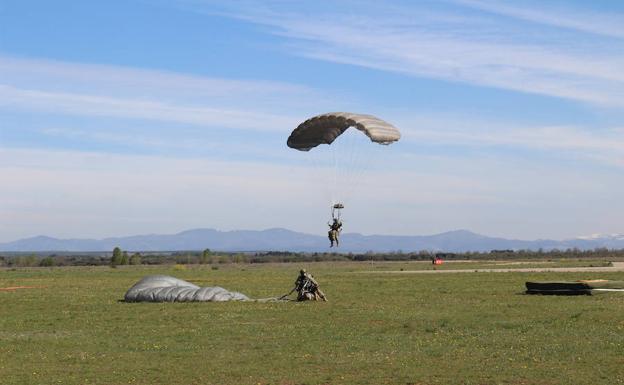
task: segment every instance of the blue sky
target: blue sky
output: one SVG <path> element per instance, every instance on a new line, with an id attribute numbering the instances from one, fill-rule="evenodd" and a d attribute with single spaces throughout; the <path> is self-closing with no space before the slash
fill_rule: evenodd
<path id="1" fill-rule="evenodd" d="M 340 185 L 338 191 L 350 190 L 345 217 L 346 231 L 385 234 L 428 234 L 462 228 L 490 235 L 518 238 L 566 238 L 595 233 L 622 233 L 623 229 L 624 113 L 624 3 L 617 1 L 529 1 L 503 2 L 489 0 L 399 1 L 115 1 L 104 2 L 0 0 L 0 203 L 0 242 L 40 234 L 62 237 L 101 237 L 145 233 L 170 233 L 200 226 L 224 230 L 281 227 L 312 233 L 323 233 L 332 189 L 330 170 L 284 145 L 290 131 L 309 116 L 330 111 L 370 112 L 396 125 L 404 135 L 399 143 L 381 149 L 359 142 L 358 153 L 370 163 L 355 185 Z M 322 148 L 316 156 L 323 160 L 327 156 Z"/>

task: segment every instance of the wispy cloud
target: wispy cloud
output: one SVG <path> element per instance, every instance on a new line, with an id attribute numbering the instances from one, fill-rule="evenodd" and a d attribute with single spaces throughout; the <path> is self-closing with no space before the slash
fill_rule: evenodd
<path id="1" fill-rule="evenodd" d="M 605 106 L 624 107 L 624 57 L 617 49 L 604 49 L 595 41 L 583 44 L 583 50 L 572 46 L 573 36 L 563 45 L 558 35 L 545 33 L 540 39 L 526 38 L 526 29 L 518 30 L 507 26 L 504 20 L 483 20 L 483 16 L 461 15 L 461 9 L 437 11 L 447 18 L 433 17 L 428 9 L 403 10 L 399 7 L 390 7 L 385 12 L 372 16 L 365 12 L 337 13 L 309 12 L 304 16 L 294 7 L 285 7 L 281 2 L 279 11 L 270 7 L 261 10 L 242 3 L 235 3 L 228 16 L 271 27 L 273 32 L 290 40 L 291 52 L 296 55 L 402 73 L 409 75 L 545 95 L 575 100 Z M 489 3 L 470 2 L 465 5 L 499 11 L 524 20 L 542 12 L 544 22 L 554 21 L 558 15 L 550 15 L 540 9 L 531 9 L 524 14 L 515 8 L 500 6 L 488 6 Z M 619 34 L 617 26 L 611 24 L 605 30 L 610 36 Z M 598 23 L 602 18 L 612 20 L 614 15 L 593 14 Z M 580 32 L 587 32 L 583 22 L 576 26 Z M 212 11 L 209 5 L 196 8 L 202 11 Z M 576 25 L 571 20 L 567 24 Z"/>
<path id="2" fill-rule="evenodd" d="M 221 130 L 217 133 L 185 128 L 175 127 L 136 129 L 127 130 L 125 126 L 115 127 L 104 125 L 103 127 L 57 126 L 45 127 L 32 132 L 45 140 L 58 141 L 70 145 L 60 146 L 59 150 L 76 147 L 72 144 L 80 143 L 83 149 L 104 149 L 108 152 L 118 154 L 132 153 L 146 155 L 150 154 L 182 159 L 199 158 L 226 161 L 245 159 L 253 159 L 257 162 L 268 163 L 286 163 L 299 160 L 293 152 L 285 148 L 284 130 L 265 138 L 266 134 L 262 132 L 257 135 L 250 135 L 248 131 L 241 135 L 228 136 Z M 33 148 L 48 148 L 44 146 L 32 145 Z"/>
<path id="3" fill-rule="evenodd" d="M 310 101 L 320 99 L 318 92 L 306 87 L 284 83 L 264 81 L 247 81 L 211 78 L 160 71 L 110 66 L 70 63 L 31 59 L 22 59 L 0 56 L 0 106 L 9 107 L 13 110 L 21 110 L 87 116 L 124 118 L 192 124 L 213 127 L 276 131 L 292 127 L 301 117 L 291 111 L 305 111 Z"/>
<path id="4" fill-rule="evenodd" d="M 451 146 L 464 149 L 473 148 L 485 150 L 516 150 L 507 155 L 511 157 L 523 157 L 517 150 L 537 151 L 550 158 L 567 159 L 580 159 L 592 164 L 599 164 L 624 168 L 624 127 L 592 128 L 579 126 L 535 125 L 521 125 L 508 121 L 491 121 L 473 118 L 469 119 L 453 118 L 442 116 L 412 116 L 399 118 L 398 123 L 403 129 L 404 139 L 416 143 L 441 146 Z"/>
<path id="5" fill-rule="evenodd" d="M 223 109 L 207 107 L 182 105 L 146 99 L 146 100 L 60 92 L 50 92 L 35 90 L 22 89 L 9 86 L 0 86 L 0 106 L 7 106 L 18 109 L 33 110 L 45 112 L 89 116 L 128 118 L 203 125 L 211 127 L 225 127 L 243 129 L 253 129 L 279 131 L 286 127 L 291 127 L 297 122 L 297 118 L 290 118 L 274 114 L 237 109 Z"/>
<path id="6" fill-rule="evenodd" d="M 587 9 L 579 10 L 575 12 L 570 7 L 564 8 L 552 8 L 552 5 L 546 2 L 540 2 L 538 6 L 547 8 L 541 9 L 524 7 L 520 7 L 509 2 L 496 1 L 470 0 L 456 0 L 456 3 L 497 14 L 534 23 L 538 23 L 560 28 L 564 28 L 586 33 L 601 35 L 622 39 L 624 39 L 624 15 L 612 14 L 602 14 L 593 12 Z"/>
<path id="7" fill-rule="evenodd" d="M 30 89 L 37 88 L 56 91 L 79 92 L 86 90 L 102 95 L 113 95 L 120 94 L 141 97 L 152 95 L 165 98 L 170 94 L 170 98 L 181 99 L 187 98 L 194 100 L 201 98 L 212 101 L 223 98 L 229 101 L 231 97 L 240 97 L 246 95 L 250 97 L 270 97 L 276 95 L 273 99 L 282 95 L 301 96 L 307 97 L 318 96 L 317 91 L 304 86 L 274 81 L 229 79 L 180 73 L 154 69 L 71 62 L 34 58 L 24 58 L 0 55 L 0 82 Z"/>
<path id="8" fill-rule="evenodd" d="M 481 120 L 472 120 L 474 121 L 446 119 L 442 117 L 430 118 L 414 117 L 410 122 L 404 123 L 404 134 L 407 139 L 418 141 L 426 138 L 428 143 L 446 143 L 475 146 L 503 145 L 518 146 L 533 148 L 578 150 L 619 151 L 624 152 L 624 130 L 620 128 L 614 128 L 606 130 L 591 130 L 570 126 L 521 126 L 508 122 L 497 122 Z M 425 130 L 419 127 L 429 127 Z"/>
<path id="9" fill-rule="evenodd" d="M 319 103 L 331 104 L 330 98 L 318 98 L 319 92 L 299 85 L 264 81 L 259 82 L 208 78 L 158 71 L 119 67 L 56 62 L 44 60 L 20 59 L 0 56 L 1 81 L 11 84 L 0 85 L 0 105 L 10 109 L 92 117 L 110 117 L 166 123 L 180 123 L 211 128 L 270 132 L 284 135 L 305 116 L 305 108 L 318 108 Z M 500 122 L 474 119 L 451 119 L 442 115 L 425 118 L 419 112 L 391 119 L 404 131 L 404 141 L 466 148 L 477 147 L 482 148 L 500 146 L 549 152 L 551 156 L 581 158 L 603 164 L 624 167 L 624 134 L 616 128 L 602 129 L 561 125 L 553 126 L 523 126 L 507 121 Z M 156 152 L 160 150 L 180 151 L 181 155 L 197 149 L 206 155 L 210 148 L 216 157 L 228 153 L 262 157 L 269 162 L 289 160 L 294 156 L 286 151 L 276 155 L 274 149 L 284 144 L 281 140 L 266 149 L 257 145 L 255 138 L 231 138 L 212 135 L 209 131 L 195 133 L 190 136 L 176 134 L 180 129 L 170 128 L 164 132 L 145 129 L 127 132 L 122 128 L 107 127 L 91 128 L 73 124 L 69 126 L 56 125 L 40 127 L 35 130 L 49 137 L 59 137 L 107 145 L 111 148 L 121 145 L 149 148 Z M 334 35 L 348 39 L 347 33 L 340 33 L 334 28 L 346 28 L 333 25 L 334 30 L 311 30 L 327 38 Z M 257 100 L 261 108 L 245 107 Z M 314 100 L 308 107 L 292 105 Z M 276 101 L 276 107 L 265 104 L 266 100 Z M 279 99 L 283 99 L 282 106 L 277 106 Z M 613 77 L 624 76 L 614 72 Z"/>

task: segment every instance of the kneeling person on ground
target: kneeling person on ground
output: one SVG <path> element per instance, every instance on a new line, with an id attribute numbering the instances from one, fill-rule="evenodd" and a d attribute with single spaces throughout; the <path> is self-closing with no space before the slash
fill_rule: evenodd
<path id="1" fill-rule="evenodd" d="M 297 291 L 297 301 L 316 300 L 320 300 L 327 301 L 327 300 L 323 292 L 320 290 L 318 282 L 313 278 L 313 276 L 302 269 L 295 283 L 295 287 L 292 291 Z"/>

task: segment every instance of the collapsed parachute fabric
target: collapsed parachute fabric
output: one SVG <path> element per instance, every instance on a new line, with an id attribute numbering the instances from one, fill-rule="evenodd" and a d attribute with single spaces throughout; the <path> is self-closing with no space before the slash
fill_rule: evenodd
<path id="1" fill-rule="evenodd" d="M 127 291 L 124 297 L 126 302 L 214 302 L 237 301 L 246 301 L 250 300 L 246 295 L 236 292 L 232 292 L 220 287 L 200 287 L 186 281 L 169 276 L 161 275 L 154 275 L 144 277 Z"/>
<path id="2" fill-rule="evenodd" d="M 369 137 L 373 143 L 374 142 L 385 145 L 390 144 L 399 140 L 401 136 L 397 128 L 390 124 L 376 117 L 371 115 L 342 112 L 336 112 L 319 115 L 311 118 L 302 123 L 292 132 L 287 141 L 287 145 L 292 148 L 302 151 L 307 151 L 321 144 L 331 144 L 335 139 L 346 131 L 349 127 L 353 127 L 361 131 Z"/>

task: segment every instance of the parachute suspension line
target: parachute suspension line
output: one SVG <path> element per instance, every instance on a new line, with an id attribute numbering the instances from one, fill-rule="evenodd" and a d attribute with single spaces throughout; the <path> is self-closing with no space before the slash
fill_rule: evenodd
<path id="1" fill-rule="evenodd" d="M 328 145 L 322 144 L 311 150 L 306 153 L 313 170 L 313 182 L 322 187 L 317 190 L 321 194 L 320 198 L 322 202 L 327 202 L 333 205 L 341 202 L 340 198 L 344 195 L 345 179 L 343 156 L 344 146 L 338 145 Z"/>
<path id="2" fill-rule="evenodd" d="M 340 191 L 340 183 L 341 181 L 339 156 L 338 154 L 339 148 L 336 146 L 330 146 L 330 150 L 332 155 L 333 161 L 333 178 L 331 191 L 332 197 L 331 195 L 332 205 L 338 203 Z"/>
<path id="3" fill-rule="evenodd" d="M 348 198 L 352 191 L 357 163 L 356 160 L 359 155 L 356 146 L 360 133 L 349 127 L 342 135 L 337 138 L 335 143 L 331 147 L 333 151 L 332 153 L 334 160 L 334 170 L 335 182 L 333 186 L 333 191 L 332 204 L 343 204 Z"/>
<path id="4" fill-rule="evenodd" d="M 379 150 L 379 146 L 369 140 L 371 139 L 353 127 L 346 130 L 344 134 L 337 139 L 336 144 L 336 152 L 343 157 L 338 156 L 338 168 L 339 182 L 335 191 L 340 192 L 340 203 L 348 203 L 354 193 L 359 187 L 363 181 L 364 174 L 370 169 Z"/>
<path id="5" fill-rule="evenodd" d="M 351 181 L 352 162 L 350 158 L 353 154 L 350 144 L 352 139 L 348 128 L 343 135 L 338 137 L 331 147 L 334 161 L 334 173 L 335 181 L 333 188 L 332 204 L 344 202 L 345 193 L 348 188 Z"/>
<path id="6" fill-rule="evenodd" d="M 370 148 L 369 138 L 363 135 L 352 135 L 351 140 L 351 168 L 350 175 L 351 179 L 348 186 L 346 193 L 349 199 L 358 186 L 357 186 L 364 171 L 365 165 L 362 160 L 361 157 L 367 158 L 368 151 L 364 151 L 364 148 Z"/>
<path id="7" fill-rule="evenodd" d="M 350 128 L 343 134 L 344 140 L 344 148 L 343 154 L 345 159 L 344 164 L 342 167 L 343 172 L 343 176 L 341 192 L 342 193 L 341 200 L 341 204 L 348 200 L 352 187 L 356 165 L 354 161 L 356 157 L 357 153 L 355 146 L 355 139 L 357 135 L 354 128 Z"/>

